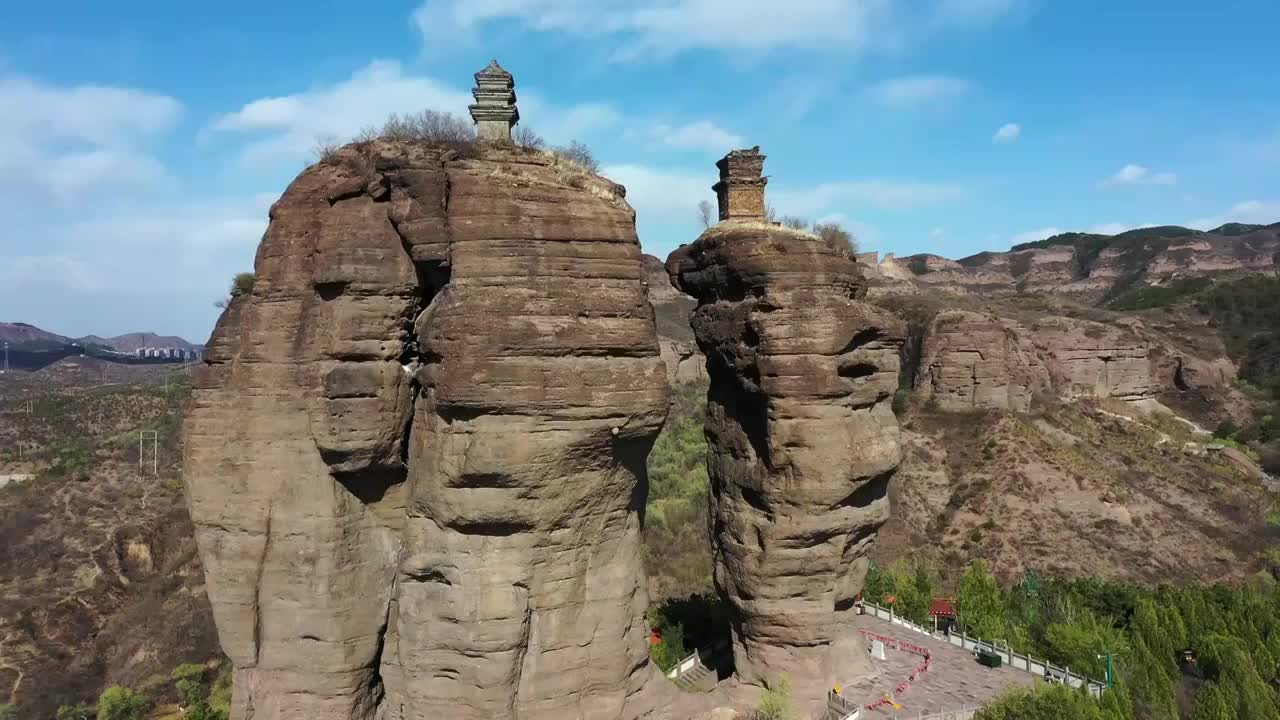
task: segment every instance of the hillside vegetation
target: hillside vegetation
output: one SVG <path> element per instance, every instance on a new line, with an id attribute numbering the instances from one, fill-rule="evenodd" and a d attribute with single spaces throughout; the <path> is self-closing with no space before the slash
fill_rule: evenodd
<path id="1" fill-rule="evenodd" d="M 189 388 L 185 375 L 166 368 L 97 368 L 93 360 L 57 364 L 37 373 L 13 373 L 0 380 L 0 471 L 35 476 L 0 489 L 0 576 L 0 703 L 10 703 L 20 718 L 51 718 L 63 705 L 71 718 L 76 708 L 94 704 L 103 689 L 114 684 L 140 694 L 151 705 L 176 699 L 168 674 L 182 662 L 208 663 L 218 657 L 215 634 L 179 477 L 181 405 Z M 153 431 L 157 440 L 142 443 L 139 463 L 140 432 Z M 208 685 L 217 671 L 209 669 Z"/>

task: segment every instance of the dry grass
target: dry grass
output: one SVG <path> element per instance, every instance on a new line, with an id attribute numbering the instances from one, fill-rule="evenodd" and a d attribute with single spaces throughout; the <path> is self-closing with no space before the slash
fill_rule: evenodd
<path id="1" fill-rule="evenodd" d="M 1144 417 L 1131 406 L 1117 401 L 1106 404 L 1140 419 L 1134 423 L 1100 413 L 1103 403 L 1047 403 L 1039 416 L 951 414 L 915 410 L 906 434 L 905 459 L 891 490 L 894 513 L 874 553 L 883 563 L 905 555 L 960 561 L 973 557 L 983 557 L 1010 579 L 1029 567 L 1054 575 L 1103 577 L 1142 582 L 1240 580 L 1261 566 L 1262 509 L 1270 506 L 1262 486 L 1211 456 L 1197 457 L 1181 451 L 1186 426 L 1168 417 Z"/>

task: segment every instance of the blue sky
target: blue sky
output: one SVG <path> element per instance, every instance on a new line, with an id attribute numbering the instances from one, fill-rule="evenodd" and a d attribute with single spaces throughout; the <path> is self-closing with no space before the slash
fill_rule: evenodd
<path id="1" fill-rule="evenodd" d="M 6 4 L 0 17 L 0 321 L 27 321 L 64 334 L 112 334 L 144 329 L 206 339 L 230 275 L 250 268 L 268 208 L 325 137 L 346 138 L 389 114 L 431 108 L 464 114 L 474 73 L 495 55 L 516 77 L 522 120 L 556 143 L 577 139 L 593 147 L 607 175 L 627 186 L 645 251 L 661 256 L 698 235 L 696 204 L 711 196 L 715 160 L 729 149 L 759 144 L 768 156 L 769 200 L 781 213 L 842 220 L 869 250 L 959 257 L 1064 230 L 1118 231 L 1145 224 L 1181 224 L 1209 228 L 1226 221 L 1280 221 L 1280 72 L 1266 29 L 1280 25 L 1280 4 L 1270 0 L 1082 0 L 794 0 L 748 3 L 737 0 L 437 0 L 359 4 L 324 1 L 183 3 L 137 1 Z"/>

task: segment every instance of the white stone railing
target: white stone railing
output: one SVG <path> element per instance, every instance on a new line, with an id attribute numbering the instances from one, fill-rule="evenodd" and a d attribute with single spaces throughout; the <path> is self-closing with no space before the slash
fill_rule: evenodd
<path id="1" fill-rule="evenodd" d="M 994 643 L 960 633 L 953 632 L 945 635 L 937 635 L 930 630 L 894 614 L 891 609 L 886 609 L 872 603 L 863 602 L 864 613 L 916 632 L 938 639 L 965 650 L 990 653 L 1000 656 L 1004 665 L 1045 679 L 1050 682 L 1067 684 L 1071 688 L 1087 687 L 1090 694 L 1098 698 L 1106 689 L 1105 683 L 1074 673 L 1067 667 L 1060 667 L 1024 654 L 1017 653 L 1006 647 L 997 647 Z"/>

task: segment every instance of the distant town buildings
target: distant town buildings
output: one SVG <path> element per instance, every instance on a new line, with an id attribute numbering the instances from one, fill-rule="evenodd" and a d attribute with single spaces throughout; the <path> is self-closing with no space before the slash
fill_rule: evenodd
<path id="1" fill-rule="evenodd" d="M 135 350 L 137 358 L 181 360 L 200 360 L 200 353 L 196 350 L 191 350 L 180 348 L 161 348 L 146 347 Z"/>

